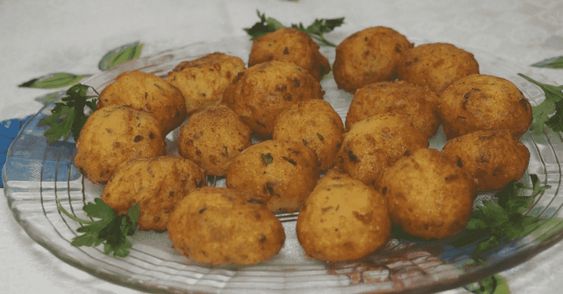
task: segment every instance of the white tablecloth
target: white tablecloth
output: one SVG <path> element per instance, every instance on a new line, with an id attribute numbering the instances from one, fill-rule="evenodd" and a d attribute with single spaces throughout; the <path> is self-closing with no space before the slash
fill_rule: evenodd
<path id="1" fill-rule="evenodd" d="M 255 10 L 258 9 L 287 23 L 302 21 L 306 23 L 317 17 L 346 17 L 346 23 L 339 31 L 351 32 L 368 26 L 383 25 L 392 27 L 409 37 L 424 40 L 451 42 L 461 47 L 475 48 L 490 52 L 515 64 L 525 66 L 546 58 L 563 54 L 563 0 L 493 1 L 335 1 L 258 1 L 122 1 L 0 0 L 0 120 L 25 116 L 34 112 L 42 105 L 33 98 L 49 91 L 19 88 L 18 84 L 43 74 L 61 71 L 77 73 L 96 73 L 98 59 L 108 50 L 129 42 L 139 40 L 145 44 L 143 56 L 163 50 L 199 41 L 211 41 L 234 35 L 244 35 L 242 29 L 256 22 Z M 15 221 L 5 201 L 0 202 L 0 293 L 89 293 L 93 292 L 124 293 L 135 291 L 108 283 L 63 263 L 30 239 Z M 503 273 L 513 293 L 554 293 L 563 291 L 563 260 L 562 245 L 558 244 L 527 262 Z M 529 68 L 528 73 L 538 77 L 542 75 L 549 81 L 563 84 L 563 71 Z M 334 34 L 332 39 L 339 42 L 342 35 Z M 464 292 L 461 288 L 451 292 Z"/>

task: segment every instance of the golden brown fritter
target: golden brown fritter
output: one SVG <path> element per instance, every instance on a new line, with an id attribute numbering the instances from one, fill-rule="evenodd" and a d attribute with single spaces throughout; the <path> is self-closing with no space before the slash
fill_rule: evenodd
<path id="1" fill-rule="evenodd" d="M 195 189 L 206 184 L 205 175 L 199 166 L 187 159 L 175 156 L 162 156 L 149 159 L 136 159 L 123 164 L 118 168 L 105 187 L 102 193 L 102 200 L 120 214 L 124 214 L 136 202 L 140 208 L 140 215 L 138 219 L 138 224 L 141 230 L 154 230 L 161 231 L 166 230 L 169 216 L 178 202 Z"/>
<path id="2" fill-rule="evenodd" d="M 179 126 L 186 117 L 186 114 L 183 97 L 179 90 L 163 79 L 153 74 L 136 71 L 121 73 L 115 80 L 102 91 L 99 98 L 98 109 L 104 107 L 114 105 L 125 105 L 137 110 L 145 111 L 151 114 L 160 122 L 162 130 L 167 133 Z"/>
<path id="3" fill-rule="evenodd" d="M 349 261 L 359 259 L 368 255 L 386 244 L 390 236 L 391 224 L 385 199 L 383 196 L 365 184 L 346 175 L 334 172 L 330 172 L 321 179 L 306 201 L 299 215 L 296 229 L 299 242 L 307 254 L 316 259 L 332 262 L 341 261 Z"/>
<path id="4" fill-rule="evenodd" d="M 321 171 L 327 170 L 333 166 L 338 151 L 342 142 L 344 129 L 341 119 L 329 103 L 323 100 L 316 99 L 297 103 L 293 105 L 279 115 L 274 128 L 273 137 L 274 140 L 287 141 L 301 143 L 310 148 L 314 151 L 317 157 Z"/>
<path id="5" fill-rule="evenodd" d="M 511 82 L 502 78 L 488 75 L 470 75 L 455 82 L 442 93 L 439 108 L 444 126 L 444 130 L 448 138 L 452 138 L 465 134 L 480 130 L 507 129 L 515 136 L 519 137 L 527 131 L 532 121 L 532 110 L 529 102 L 518 88 Z"/>
<path id="6" fill-rule="evenodd" d="M 295 63 L 297 65 L 309 71 L 309 73 L 319 80 L 330 71 L 330 66 L 326 57 L 319 52 L 319 46 L 305 33 L 293 28 L 282 28 L 264 35 L 253 41 L 252 47 L 249 58 L 249 66 L 264 62 L 275 60 Z"/>
<path id="7" fill-rule="evenodd" d="M 178 140 L 178 147 L 181 155 L 192 160 L 202 167 L 209 175 L 223 176 L 230 161 L 251 144 L 251 131 L 239 118 L 237 114 L 223 104 L 206 108 L 193 114 L 186 123 L 180 129 Z"/>
<path id="8" fill-rule="evenodd" d="M 237 191 L 223 188 L 202 188 L 191 193 L 181 200 L 171 215 L 168 225 L 169 237 L 177 250 L 190 259 L 198 263 L 209 265 L 250 265 L 259 263 L 269 259 L 278 253 L 282 247 L 285 240 L 285 234 L 281 223 L 267 207 L 255 199 L 249 198 Z"/>
<path id="9" fill-rule="evenodd" d="M 106 183 L 120 164 L 136 158 L 150 158 L 163 154 L 165 150 L 165 144 L 162 131 L 157 120 L 147 112 L 135 110 L 126 106 L 108 106 L 95 111 L 88 119 L 82 129 L 76 145 L 76 152 L 74 163 L 88 179 L 95 183 Z"/>
<path id="10" fill-rule="evenodd" d="M 300 209 L 305 199 L 313 189 L 319 177 L 316 157 L 313 151 L 301 144 L 281 141 L 267 140 L 246 149 L 233 160 L 227 169 L 226 180 L 228 187 L 248 193 L 253 196 L 260 198 L 267 202 L 267 206 L 274 212 L 292 212 Z"/>
<path id="11" fill-rule="evenodd" d="M 397 160 L 403 156 L 411 153 L 420 148 L 424 148 L 428 146 L 427 138 L 416 129 L 405 115 L 397 113 L 389 113 L 381 115 L 372 116 L 355 124 L 350 131 L 345 134 L 343 143 L 337 158 L 337 163 L 340 168 L 354 178 L 360 180 L 366 184 L 377 187 L 383 172 Z"/>
<path id="12" fill-rule="evenodd" d="M 392 82 L 382 82 L 370 84 L 359 89 L 355 93 L 350 106 L 346 119 L 346 125 L 349 130 L 354 123 L 371 116 L 376 115 L 395 112 L 405 114 L 411 121 L 414 127 L 426 137 L 429 138 L 434 135 L 439 125 L 439 120 L 436 102 L 438 101 L 438 96 L 426 88 L 402 81 L 396 81 Z"/>
<path id="13" fill-rule="evenodd" d="M 188 113 L 192 113 L 205 107 L 218 104 L 222 100 L 225 89 L 229 86 L 239 73 L 243 72 L 245 68 L 244 62 L 240 58 L 216 52 L 216 53 L 209 54 L 194 60 L 182 62 L 172 71 L 168 75 L 167 80 L 173 85 L 179 89 L 185 100 L 185 106 Z"/>
<path id="14" fill-rule="evenodd" d="M 439 151 L 431 149 L 419 149 L 409 156 L 401 158 L 391 167 L 387 169 L 381 181 L 381 192 L 387 198 L 388 208 L 393 222 L 398 225 L 406 232 L 414 236 L 426 239 L 439 239 L 451 236 L 464 229 L 471 214 L 475 191 L 473 179 L 461 168 L 457 166 L 455 162 Z"/>
<path id="15" fill-rule="evenodd" d="M 352 93 L 357 89 L 374 82 L 386 81 L 394 79 L 396 75 L 397 66 L 402 58 L 405 51 L 413 46 L 405 36 L 390 28 L 381 26 L 377 26 L 364 29 L 349 36 L 336 47 L 336 55 L 333 67 L 334 78 L 339 88 Z"/>
<path id="16" fill-rule="evenodd" d="M 527 148 L 515 138 L 511 134 L 508 130 L 488 130 L 486 131 L 478 131 L 457 137 L 447 142 L 444 147 L 443 152 L 455 160 L 457 164 L 473 176 L 476 182 L 476 189 L 479 191 L 487 191 L 500 189 L 509 183 L 520 179 L 526 170 L 529 162 L 530 154 Z"/>
<path id="17" fill-rule="evenodd" d="M 451 44 L 445 43 L 430 43 L 420 45 L 406 51 L 404 57 L 398 67 L 398 75 L 399 79 L 423 86 L 429 87 L 433 91 L 438 94 L 455 81 L 466 76 L 479 73 L 479 65 L 472 54 Z"/>
<path id="18" fill-rule="evenodd" d="M 292 63 L 277 61 L 271 61 L 252 66 L 247 70 L 228 87 L 224 96 L 224 103 L 236 112 L 247 125 L 258 135 L 262 137 L 267 137 L 271 136 L 277 116 L 283 111 L 295 103 L 312 99 L 322 99 L 323 93 L 319 81 L 302 68 Z"/>

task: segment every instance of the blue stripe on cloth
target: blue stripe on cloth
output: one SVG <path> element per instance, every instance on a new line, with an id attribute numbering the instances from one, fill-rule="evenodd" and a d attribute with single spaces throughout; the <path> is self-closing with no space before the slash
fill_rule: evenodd
<path id="1" fill-rule="evenodd" d="M 11 143 L 16 137 L 21 128 L 25 123 L 31 116 L 29 116 L 22 119 L 13 119 L 5 120 L 0 122 L 0 168 L 4 166 L 6 159 L 6 154 Z M 3 182 L 2 175 L 0 172 L 0 188 L 3 187 Z"/>

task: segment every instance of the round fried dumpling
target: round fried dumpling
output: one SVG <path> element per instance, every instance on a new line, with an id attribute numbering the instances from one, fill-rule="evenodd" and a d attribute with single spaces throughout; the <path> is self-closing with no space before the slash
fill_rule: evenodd
<path id="1" fill-rule="evenodd" d="M 407 155 L 420 148 L 424 148 L 428 146 L 427 138 L 416 129 L 405 115 L 396 113 L 385 114 L 373 116 L 358 122 L 345 134 L 343 143 L 338 155 L 337 162 L 340 168 L 354 178 L 359 180 L 369 185 L 378 186 L 378 183 L 385 169 L 391 165 L 402 156 Z"/>
<path id="2" fill-rule="evenodd" d="M 396 75 L 396 69 L 405 51 L 413 46 L 405 36 L 390 28 L 381 26 L 377 26 L 364 29 L 349 36 L 336 47 L 336 54 L 333 69 L 334 78 L 339 88 L 352 93 L 357 89 L 374 82 L 393 80 Z"/>
<path id="3" fill-rule="evenodd" d="M 181 200 L 171 215 L 168 225 L 168 232 L 174 248 L 190 259 L 198 263 L 209 265 L 252 265 L 268 260 L 279 252 L 285 240 L 285 234 L 281 223 L 270 210 L 259 201 L 248 197 L 235 190 L 220 188 L 202 188 L 191 193 Z"/>
<path id="4" fill-rule="evenodd" d="M 264 35 L 254 40 L 252 46 L 249 58 L 249 66 L 264 62 L 275 60 L 295 63 L 297 65 L 309 71 L 309 73 L 319 80 L 330 71 L 330 66 L 326 57 L 319 52 L 319 46 L 305 33 L 293 28 L 282 28 Z"/>
<path id="5" fill-rule="evenodd" d="M 353 179 L 346 175 L 334 172 L 330 172 L 321 179 L 306 201 L 298 217 L 296 230 L 299 242 L 307 254 L 316 259 L 332 262 L 357 260 L 370 254 L 386 244 L 390 237 L 391 223 L 389 217 L 385 198 L 368 186 L 357 180 Z"/>
<path id="6" fill-rule="evenodd" d="M 466 76 L 479 73 L 479 65 L 472 54 L 451 44 L 445 43 L 430 43 L 420 45 L 406 51 L 404 57 L 398 67 L 398 75 L 399 79 L 423 86 L 429 87 L 433 91 L 439 94 L 454 81 Z"/>
<path id="7" fill-rule="evenodd" d="M 429 138 L 433 136 L 439 125 L 439 121 L 436 102 L 438 101 L 437 95 L 425 88 L 402 81 L 396 81 L 394 82 L 383 82 L 370 84 L 359 89 L 355 93 L 350 106 L 346 119 L 346 125 L 348 129 L 358 121 L 362 120 L 371 116 L 387 113 L 396 112 L 405 114 L 410 120 L 415 128 L 426 137 Z"/>
<path id="8" fill-rule="evenodd" d="M 274 140 L 287 141 L 301 143 L 315 151 L 321 171 L 327 170 L 333 166 L 338 151 L 342 143 L 344 130 L 341 119 L 328 102 L 318 99 L 298 103 L 293 105 L 278 116 L 274 129 L 273 136 Z"/>
<path id="9" fill-rule="evenodd" d="M 301 144 L 281 141 L 268 140 L 247 148 L 232 161 L 227 170 L 226 178 L 227 186 L 248 193 L 253 196 L 263 199 L 271 210 L 275 212 L 292 212 L 300 209 L 305 199 L 313 189 L 319 177 L 316 157 L 313 151 Z"/>
<path id="10" fill-rule="evenodd" d="M 448 138 L 452 138 L 458 136 L 480 130 L 507 129 L 515 136 L 519 137 L 527 131 L 532 121 L 532 109 L 529 102 L 518 88 L 511 82 L 502 78 L 488 75 L 471 75 L 455 82 L 442 93 L 439 109 L 444 125 L 444 130 Z"/>
<path id="11" fill-rule="evenodd" d="M 179 152 L 182 156 L 190 159 L 199 165 L 210 175 L 223 176 L 230 161 L 251 144 L 251 131 L 239 118 L 237 114 L 223 104 L 206 108 L 194 114 L 189 118 L 188 122 L 181 127 L 178 138 L 178 144 Z"/>
<path id="12" fill-rule="evenodd" d="M 298 102 L 313 99 L 322 99 L 323 93 L 319 82 L 304 69 L 292 63 L 273 61 L 252 66 L 247 70 L 226 89 L 224 103 L 236 112 L 247 125 L 258 135 L 264 137 L 271 136 L 277 116 L 291 105 Z"/>
<path id="13" fill-rule="evenodd" d="M 219 104 L 222 99 L 225 90 L 239 74 L 244 71 L 245 67 L 244 63 L 240 58 L 216 52 L 190 61 L 185 61 L 177 65 L 168 75 L 167 80 L 174 86 L 179 89 L 184 98 L 185 107 L 188 113 L 192 113 L 205 107 L 213 105 Z"/>
<path id="14" fill-rule="evenodd" d="M 124 72 L 102 91 L 99 97 L 98 109 L 108 106 L 115 105 L 124 105 L 139 110 L 145 111 L 151 114 L 160 122 L 162 130 L 167 133 L 179 126 L 186 117 L 186 113 L 184 104 L 184 100 L 180 91 L 163 79 L 153 74 L 136 71 Z"/>
<path id="15" fill-rule="evenodd" d="M 118 168 L 105 187 L 102 193 L 102 200 L 119 214 L 125 214 L 132 205 L 138 203 L 140 210 L 140 215 L 137 222 L 141 230 L 165 231 L 169 217 L 178 202 L 195 189 L 206 184 L 205 176 L 202 170 L 194 163 L 189 160 L 174 156 L 162 156 L 149 159 L 136 159 L 123 164 Z"/>
<path id="16" fill-rule="evenodd" d="M 500 189 L 509 183 L 520 179 L 526 170 L 529 162 L 530 154 L 527 148 L 515 138 L 506 130 L 489 130 L 485 131 L 478 131 L 457 137 L 447 142 L 444 147 L 443 152 L 455 160 L 457 164 L 473 176 L 476 182 L 476 189 L 479 191 L 487 191 Z"/>
<path id="17" fill-rule="evenodd" d="M 471 214 L 475 191 L 473 179 L 453 161 L 441 152 L 430 149 L 419 149 L 411 155 L 400 159 L 386 171 L 381 181 L 381 192 L 387 198 L 388 208 L 393 222 L 398 225 L 406 232 L 414 236 L 426 239 L 439 239 L 451 236 L 459 232 L 465 228 Z"/>
<path id="18" fill-rule="evenodd" d="M 165 152 L 165 142 L 159 123 L 153 116 L 146 112 L 135 110 L 126 106 L 108 106 L 95 111 L 87 120 L 81 131 L 76 146 L 75 164 L 88 179 L 95 183 L 106 183 L 120 164 L 136 158 L 149 158 L 158 156 Z"/>

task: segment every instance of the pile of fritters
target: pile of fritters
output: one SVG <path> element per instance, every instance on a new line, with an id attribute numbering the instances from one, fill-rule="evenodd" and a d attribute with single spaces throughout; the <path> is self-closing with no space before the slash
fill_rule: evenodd
<path id="1" fill-rule="evenodd" d="M 413 236 L 425 239 L 438 239 L 452 236 L 465 228 L 477 192 L 496 190 L 521 178 L 528 166 L 529 151 L 518 139 L 530 127 L 531 105 L 514 84 L 503 78 L 479 74 L 479 66 L 472 54 L 451 44 L 433 43 L 415 46 L 403 35 L 388 27 L 371 27 L 350 35 L 337 46 L 332 74 L 338 87 L 353 94 L 345 122 L 324 99 L 320 81 L 330 68 L 327 58 L 319 52 L 319 47 L 306 33 L 289 28 L 264 35 L 253 42 L 247 69 L 241 58 L 218 52 L 180 63 L 164 78 L 138 71 L 123 73 L 101 92 L 98 109 L 87 121 L 78 139 L 75 163 L 87 178 L 96 183 L 107 183 L 102 194 L 103 200 L 121 214 L 136 202 L 141 208 L 139 227 L 146 230 L 168 231 L 175 248 L 196 263 L 213 265 L 231 264 L 246 265 L 262 262 L 276 255 L 284 245 L 285 233 L 275 212 L 300 212 L 296 225 L 297 236 L 306 254 L 315 259 L 332 262 L 361 259 L 384 246 L 390 238 L 392 223 Z M 441 124 L 448 139 L 442 151 L 428 149 L 429 142 Z M 165 136 L 179 126 L 177 141 L 179 155 L 166 155 Z M 207 176 L 226 177 L 226 188 L 207 188 Z"/>

